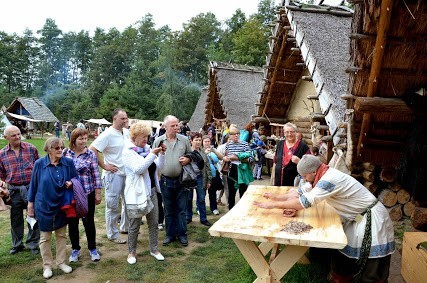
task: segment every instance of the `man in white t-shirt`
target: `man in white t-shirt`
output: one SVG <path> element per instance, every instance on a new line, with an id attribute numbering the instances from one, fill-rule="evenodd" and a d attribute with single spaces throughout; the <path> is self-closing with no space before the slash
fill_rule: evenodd
<path id="1" fill-rule="evenodd" d="M 106 209 L 105 218 L 106 216 L 106 224 L 107 236 L 109 240 L 119 244 L 123 244 L 127 241 L 119 238 L 119 232 L 127 233 L 128 229 L 128 222 L 127 220 L 124 199 L 125 175 L 123 168 L 122 153 L 126 137 L 125 132 L 128 126 L 128 118 L 126 112 L 122 109 L 116 109 L 113 113 L 113 125 L 107 129 L 98 136 L 90 146 L 90 149 L 94 151 L 98 157 L 98 162 L 99 166 L 104 169 L 102 177 L 105 189 Z M 120 196 L 122 204 L 121 214 L 120 231 L 117 227 L 117 222 L 120 216 Z M 103 159 L 98 156 L 100 151 L 103 155 Z"/>
<path id="2" fill-rule="evenodd" d="M 83 122 L 84 122 L 81 118 L 80 122 L 76 125 L 77 128 L 84 129 L 86 128 Z"/>

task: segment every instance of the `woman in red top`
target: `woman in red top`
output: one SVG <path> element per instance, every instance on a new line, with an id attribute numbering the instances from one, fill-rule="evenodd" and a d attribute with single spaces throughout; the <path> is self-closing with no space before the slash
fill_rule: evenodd
<path id="1" fill-rule="evenodd" d="M 274 159 L 275 167 L 275 171 L 274 186 L 293 186 L 295 177 L 298 175 L 297 168 L 297 164 L 302 156 L 305 154 L 310 154 L 310 149 L 303 141 L 296 138 L 297 127 L 291 123 L 286 123 L 284 126 L 284 131 L 285 139 L 278 142 L 276 149 L 276 153 Z"/>

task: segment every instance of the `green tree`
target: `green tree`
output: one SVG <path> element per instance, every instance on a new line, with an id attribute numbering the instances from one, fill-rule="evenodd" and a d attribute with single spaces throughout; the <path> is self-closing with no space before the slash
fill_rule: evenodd
<path id="1" fill-rule="evenodd" d="M 207 80 L 208 51 L 211 44 L 217 45 L 219 42 L 219 36 L 221 32 L 220 28 L 220 24 L 213 13 L 208 12 L 207 14 L 202 13 L 190 19 L 188 23 L 184 25 L 183 31 L 178 33 L 174 46 L 176 49 L 176 54 L 173 68 L 183 73 L 186 78 L 191 82 L 202 84 L 206 84 Z"/>
<path id="2" fill-rule="evenodd" d="M 267 26 L 270 22 L 274 20 L 276 16 L 275 11 L 277 7 L 274 2 L 276 2 L 273 0 L 260 0 L 258 4 L 258 10 L 256 14 L 256 18 L 260 21 L 259 22 L 265 26 Z"/>
<path id="3" fill-rule="evenodd" d="M 260 22 L 256 17 L 251 17 L 245 24 L 236 34 L 233 38 L 234 49 L 232 51 L 233 57 L 236 63 L 245 64 L 253 66 L 262 66 L 265 62 L 265 55 L 267 51 L 267 41 L 268 39 Z"/>

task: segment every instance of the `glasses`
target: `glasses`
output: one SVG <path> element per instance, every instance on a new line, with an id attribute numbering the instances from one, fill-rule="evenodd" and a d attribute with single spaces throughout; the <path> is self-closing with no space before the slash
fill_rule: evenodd
<path id="1" fill-rule="evenodd" d="M 291 134 L 296 132 L 294 131 L 286 131 L 283 133 L 287 134 Z"/>
<path id="2" fill-rule="evenodd" d="M 56 147 L 52 147 L 52 149 L 57 150 L 55 151 L 62 150 L 66 147 L 62 146 L 58 146 Z"/>

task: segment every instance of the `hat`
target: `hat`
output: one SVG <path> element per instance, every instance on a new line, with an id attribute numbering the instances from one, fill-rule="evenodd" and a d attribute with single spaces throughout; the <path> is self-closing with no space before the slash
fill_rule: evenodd
<path id="1" fill-rule="evenodd" d="M 321 162 L 317 157 L 310 154 L 305 154 L 298 163 L 297 166 L 297 170 L 300 175 L 312 173 L 317 171 L 316 170 L 320 167 L 321 163 Z"/>

